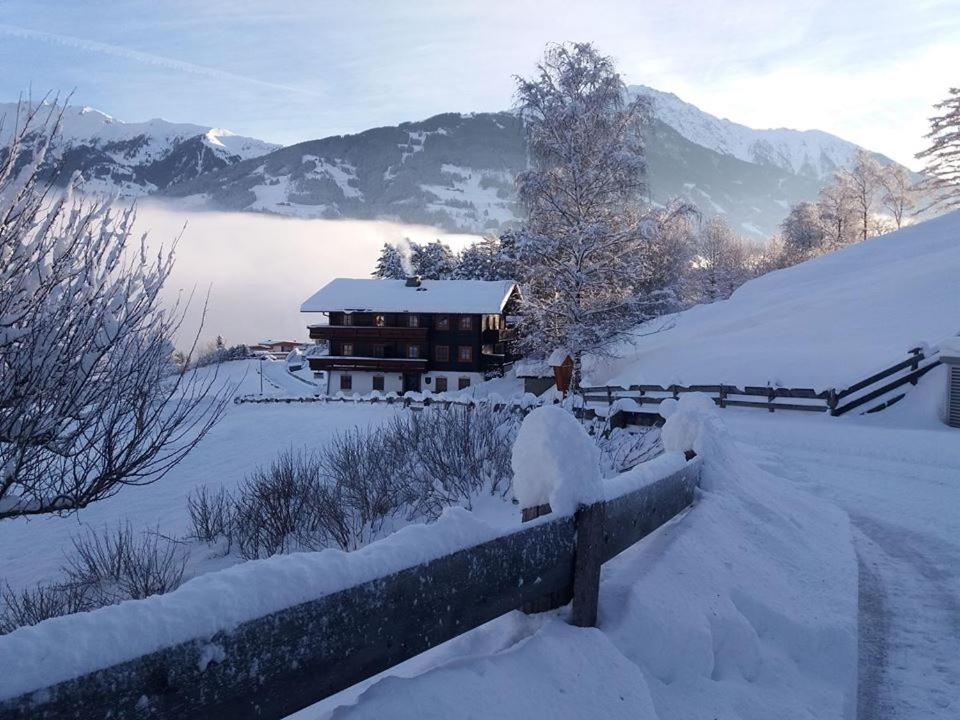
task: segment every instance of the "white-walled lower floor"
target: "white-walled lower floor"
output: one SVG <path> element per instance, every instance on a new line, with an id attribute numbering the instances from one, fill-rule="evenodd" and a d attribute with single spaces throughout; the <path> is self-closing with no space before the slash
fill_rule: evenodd
<path id="1" fill-rule="evenodd" d="M 443 371 L 431 371 L 424 373 L 410 373 L 332 370 L 327 373 L 326 390 L 327 395 L 334 395 L 341 392 L 345 395 L 366 395 L 374 391 L 385 393 L 401 393 L 411 390 L 426 393 L 454 392 L 476 386 L 484 380 L 482 374 L 477 372 Z"/>

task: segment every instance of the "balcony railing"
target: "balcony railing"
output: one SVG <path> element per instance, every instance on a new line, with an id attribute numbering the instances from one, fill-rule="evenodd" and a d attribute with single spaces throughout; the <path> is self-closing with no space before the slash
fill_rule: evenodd
<path id="1" fill-rule="evenodd" d="M 311 325 L 309 329 L 310 339 L 335 340 L 410 340 L 421 341 L 426 339 L 429 329 L 425 327 L 391 326 L 353 326 Z"/>
<path id="2" fill-rule="evenodd" d="M 308 359 L 311 370 L 359 370 L 393 372 L 421 372 L 426 369 L 427 359 L 423 358 L 410 359 L 406 358 L 387 358 L 344 356 L 322 356 L 309 358 Z"/>

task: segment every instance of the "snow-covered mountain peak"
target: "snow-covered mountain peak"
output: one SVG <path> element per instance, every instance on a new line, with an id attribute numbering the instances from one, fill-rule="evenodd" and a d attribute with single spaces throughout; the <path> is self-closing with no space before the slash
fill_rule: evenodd
<path id="1" fill-rule="evenodd" d="M 147 149 L 147 154 L 153 158 L 165 156 L 178 144 L 195 137 L 204 137 L 204 143 L 216 151 L 245 159 L 259 156 L 277 149 L 279 145 L 252 138 L 237 135 L 226 129 L 187 123 L 175 123 L 156 118 L 141 122 L 125 122 L 90 106 L 68 106 L 63 109 L 61 121 L 61 140 L 66 146 L 90 145 L 102 148 L 111 143 L 125 143 L 138 138 Z M 17 114 L 17 103 L 0 103 L 0 117 L 14 118 Z M 8 139 L 12 123 L 8 123 L 0 142 Z"/>
<path id="2" fill-rule="evenodd" d="M 748 162 L 777 167 L 792 173 L 820 179 L 828 178 L 837 168 L 848 164 L 859 147 L 855 144 L 820 130 L 803 131 L 786 128 L 756 129 L 722 118 L 711 115 L 684 101 L 674 94 L 635 84 L 629 88 L 632 93 L 649 97 L 652 101 L 655 116 L 690 141 L 725 155 L 729 155 Z"/>

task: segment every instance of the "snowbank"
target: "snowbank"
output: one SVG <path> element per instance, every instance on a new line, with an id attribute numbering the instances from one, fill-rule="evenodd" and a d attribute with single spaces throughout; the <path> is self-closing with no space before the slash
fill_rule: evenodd
<path id="1" fill-rule="evenodd" d="M 560 407 L 551 405 L 535 409 L 526 416 L 517 434 L 512 453 L 513 493 L 521 508 L 529 508 L 549 503 L 554 514 L 573 514 L 579 504 L 588 504 L 596 501 L 602 497 L 600 469 L 600 450 L 573 415 Z"/>
<path id="2" fill-rule="evenodd" d="M 247 562 L 190 580 L 172 593 L 48 620 L 0 637 L 0 700 L 29 692 L 195 638 L 209 637 L 248 621 L 492 539 L 504 533 L 461 508 L 450 508 L 432 525 L 410 525 L 380 541 L 350 553 L 329 549 L 314 553 L 300 553 Z"/>
<path id="3" fill-rule="evenodd" d="M 373 685 L 361 695 L 356 705 L 339 708 L 330 716 L 339 720 L 381 719 L 406 720 L 449 720 L 453 718 L 471 718 L 577 720 L 592 718 L 607 720 L 638 720 L 655 717 L 654 707 L 642 673 L 616 650 L 604 634 L 594 629 L 578 629 L 554 619 L 533 635 L 498 653 L 482 657 L 457 660 L 411 679 L 389 677 Z"/>
<path id="4" fill-rule="evenodd" d="M 842 387 L 903 359 L 908 350 L 922 342 L 932 345 L 960 330 L 960 293 L 956 292 L 960 253 L 960 212 L 955 212 L 752 280 L 737 290 L 729 300 L 696 307 L 638 330 L 646 332 L 663 327 L 662 331 L 635 337 L 633 344 L 621 347 L 617 360 L 586 358 L 584 367 L 590 384 L 691 384 L 776 385 L 822 389 Z"/>

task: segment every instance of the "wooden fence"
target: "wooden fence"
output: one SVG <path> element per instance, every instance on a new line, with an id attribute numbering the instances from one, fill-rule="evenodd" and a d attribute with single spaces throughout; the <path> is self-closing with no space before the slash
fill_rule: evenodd
<path id="1" fill-rule="evenodd" d="M 184 642 L 112 667 L 105 668 L 0 703 L 2 720 L 131 719 L 277 720 L 510 611 L 552 597 L 556 603 L 573 598 L 572 620 L 584 626 L 595 622 L 600 564 L 626 549 L 684 510 L 693 501 L 700 474 L 699 460 L 689 457 L 676 472 L 621 496 L 581 508 L 575 516 L 544 517 L 509 534 L 239 625 L 234 630 Z"/>
<path id="2" fill-rule="evenodd" d="M 642 405 L 656 406 L 667 398 L 678 398 L 681 393 L 697 392 L 709 395 L 719 407 L 741 407 L 765 409 L 771 412 L 778 410 L 815 412 L 828 412 L 834 416 L 842 415 L 882 398 L 880 402 L 868 408 L 864 412 L 877 412 L 904 398 L 905 393 L 889 396 L 894 391 L 907 384 L 916 385 L 919 378 L 941 363 L 935 354 L 929 356 L 919 347 L 909 351 L 910 357 L 841 390 L 833 389 L 818 391 L 811 388 L 792 388 L 755 386 L 711 385 L 670 386 L 648 385 L 586 387 L 581 390 L 586 408 L 599 403 L 611 407 L 619 400 L 633 401 L 641 410 L 634 410 L 633 414 L 643 413 Z M 623 409 L 629 415 L 631 410 Z"/>

